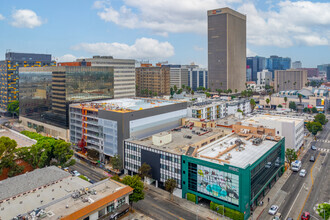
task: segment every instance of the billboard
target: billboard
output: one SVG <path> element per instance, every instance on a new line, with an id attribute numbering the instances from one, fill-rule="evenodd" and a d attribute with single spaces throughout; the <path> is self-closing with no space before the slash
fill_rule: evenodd
<path id="1" fill-rule="evenodd" d="M 197 168 L 198 172 L 197 173 L 197 190 L 200 192 L 236 205 L 239 205 L 239 176 L 234 174 L 221 171 L 204 166 L 198 165 Z"/>
<path id="2" fill-rule="evenodd" d="M 316 106 L 324 106 L 324 99 L 317 99 L 316 102 Z"/>

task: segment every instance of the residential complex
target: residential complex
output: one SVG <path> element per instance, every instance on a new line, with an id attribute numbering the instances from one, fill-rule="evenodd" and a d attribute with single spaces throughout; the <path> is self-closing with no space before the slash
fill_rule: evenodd
<path id="1" fill-rule="evenodd" d="M 174 88 L 174 85 L 179 89 L 183 86 L 181 85 L 188 86 L 188 69 L 181 65 L 165 65 L 168 66 L 170 69 L 170 87 Z"/>
<path id="2" fill-rule="evenodd" d="M 259 86 L 263 86 L 270 85 L 272 81 L 272 72 L 271 72 L 267 70 L 263 70 L 257 73 L 257 85 Z"/>
<path id="3" fill-rule="evenodd" d="M 20 119 L 25 127 L 31 130 L 36 130 L 39 126 L 42 133 L 66 140 L 69 140 L 68 130 L 69 126 L 69 120 L 68 111 L 70 103 L 113 98 L 114 94 L 113 83 L 113 67 L 72 66 L 59 66 L 57 67 L 24 67 L 20 68 Z"/>
<path id="4" fill-rule="evenodd" d="M 206 68 L 202 68 L 197 67 L 193 68 L 189 68 L 188 75 L 188 85 L 192 90 L 196 91 L 198 87 L 204 87 L 206 90 L 209 86 L 208 85 L 208 71 Z"/>
<path id="5" fill-rule="evenodd" d="M 275 70 L 274 85 L 274 87 L 275 91 L 290 90 L 299 90 L 306 86 L 307 80 L 307 71 L 305 70 L 290 69 L 288 70 Z"/>
<path id="6" fill-rule="evenodd" d="M 51 66 L 55 66 L 56 62 L 52 60 L 51 54 L 45 54 L 23 53 L 7 52 L 5 55 L 5 60 L 0 61 L 0 73 L 1 77 L 0 84 L 1 82 L 0 97 L 0 111 L 7 112 L 7 105 L 12 102 L 19 100 L 19 67 L 36 67 Z"/>
<path id="7" fill-rule="evenodd" d="M 135 60 L 131 59 L 116 59 L 111 56 L 93 56 L 93 58 L 76 59 L 79 62 L 85 61 L 92 64 L 90 66 L 101 67 L 113 67 L 114 73 L 114 98 L 121 98 L 134 97 L 136 89 L 135 78 Z"/>
<path id="8" fill-rule="evenodd" d="M 186 117 L 187 113 L 187 102 L 172 101 L 157 99 L 151 99 L 136 98 L 132 99 L 120 99 L 106 100 L 70 105 L 70 142 L 77 145 L 83 140 L 85 147 L 97 150 L 101 161 L 108 162 L 111 157 L 117 154 L 123 158 L 124 154 L 123 149 L 123 140 L 133 137 L 137 138 L 147 136 L 165 130 L 173 128 L 181 124 L 181 118 Z"/>
<path id="9" fill-rule="evenodd" d="M 295 149 L 293 150 L 298 151 L 304 142 L 304 119 L 294 118 L 290 117 L 286 117 L 267 115 L 261 115 L 259 116 L 255 116 L 251 118 L 246 119 L 241 122 L 241 124 L 247 126 L 251 125 L 260 127 L 266 129 L 266 128 L 275 129 L 276 135 L 285 137 L 285 144 L 286 148 Z"/>
<path id="10" fill-rule="evenodd" d="M 229 8 L 222 8 L 220 9 L 210 10 L 207 12 L 208 18 L 208 60 L 209 82 L 209 87 L 213 90 L 220 89 L 224 90 L 229 89 L 241 91 L 245 89 L 246 71 L 246 16 L 235 11 Z"/>
<path id="11" fill-rule="evenodd" d="M 78 177 L 72 177 L 71 174 L 54 166 L 48 167 L 34 170 L 34 171 L 7 179 L 0 182 L 0 197 L 1 205 L 0 216 L 5 219 L 32 219 L 59 219 L 68 220 L 75 219 L 79 220 L 88 219 L 92 220 L 101 219 L 112 219 L 117 218 L 126 213 L 129 207 L 129 195 L 133 192 L 132 188 L 112 180 L 107 179 L 93 185 L 86 181 Z"/>
<path id="12" fill-rule="evenodd" d="M 167 66 L 159 66 L 153 67 L 155 66 L 145 65 L 147 66 L 143 66 L 136 68 L 136 78 L 137 92 L 137 96 L 155 96 L 170 95 L 170 68 Z"/>

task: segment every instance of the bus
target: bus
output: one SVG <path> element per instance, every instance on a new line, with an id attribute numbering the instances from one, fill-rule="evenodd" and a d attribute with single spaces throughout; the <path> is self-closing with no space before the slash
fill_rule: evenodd
<path id="1" fill-rule="evenodd" d="M 291 163 L 291 170 L 294 171 L 298 172 L 301 168 L 302 163 L 300 162 L 302 161 L 297 160 Z"/>

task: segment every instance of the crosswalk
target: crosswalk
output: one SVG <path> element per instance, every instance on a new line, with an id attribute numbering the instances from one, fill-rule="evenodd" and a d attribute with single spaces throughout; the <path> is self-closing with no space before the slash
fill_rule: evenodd
<path id="1" fill-rule="evenodd" d="M 318 148 L 316 149 L 322 152 L 330 152 L 330 149 L 322 148 Z"/>
<path id="2" fill-rule="evenodd" d="M 330 140 L 317 140 L 317 142 L 328 143 L 330 143 Z"/>

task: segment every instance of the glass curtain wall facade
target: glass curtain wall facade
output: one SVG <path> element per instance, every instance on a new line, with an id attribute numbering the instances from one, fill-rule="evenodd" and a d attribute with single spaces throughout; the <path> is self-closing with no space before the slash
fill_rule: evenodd
<path id="1" fill-rule="evenodd" d="M 20 115 L 26 117 L 43 122 L 64 128 L 69 128 L 69 104 L 76 102 L 80 102 L 113 98 L 114 94 L 113 85 L 113 67 L 51 67 L 47 68 L 42 68 L 38 69 L 34 68 L 29 69 L 29 67 L 19 72 L 22 77 L 20 81 L 20 88 L 22 92 L 20 95 Z"/>

